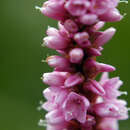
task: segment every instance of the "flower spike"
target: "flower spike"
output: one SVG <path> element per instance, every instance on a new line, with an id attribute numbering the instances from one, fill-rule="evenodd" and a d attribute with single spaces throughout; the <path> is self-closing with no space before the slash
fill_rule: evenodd
<path id="1" fill-rule="evenodd" d="M 124 16 L 120 14 L 119 10 L 117 8 L 118 4 L 125 1 L 115 0 L 49 0 L 44 2 L 42 7 L 36 6 L 36 9 L 40 10 L 41 13 L 48 17 L 58 21 L 58 29 L 49 26 L 46 32 L 47 36 L 43 39 L 44 43 L 41 45 L 52 49 L 59 53 L 59 55 L 48 56 L 46 60 L 42 60 L 45 62 L 51 67 L 53 67 L 54 71 L 48 73 L 44 73 L 42 77 L 42 81 L 46 84 L 50 86 L 43 91 L 43 94 L 46 100 L 45 102 L 41 104 L 39 109 L 43 109 L 48 112 L 45 116 L 45 120 L 40 120 L 40 125 L 45 126 L 47 130 L 119 130 L 118 125 L 118 120 L 123 120 L 128 119 L 128 112 L 130 109 L 126 107 L 127 103 L 123 100 L 117 98 L 123 94 L 127 95 L 127 92 L 123 92 L 119 90 L 120 87 L 123 83 L 119 77 L 110 78 L 108 73 L 117 70 L 113 66 L 98 62 L 96 57 L 102 55 L 103 46 L 115 35 L 116 29 L 112 27 L 109 28 L 104 31 L 101 31 L 106 22 L 117 22 L 121 20 Z M 101 79 L 97 82 L 96 77 L 100 73 L 102 73 Z"/>

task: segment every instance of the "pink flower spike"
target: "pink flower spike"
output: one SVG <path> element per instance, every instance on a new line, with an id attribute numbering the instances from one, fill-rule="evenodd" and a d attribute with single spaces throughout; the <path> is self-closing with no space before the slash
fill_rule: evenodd
<path id="1" fill-rule="evenodd" d="M 64 104 L 63 105 L 64 112 L 65 116 L 65 120 L 68 121 L 73 120 L 71 119 L 76 119 L 81 123 L 85 123 L 86 119 L 87 110 L 90 104 L 88 100 L 88 99 L 83 96 L 81 96 L 74 92 L 71 92 L 68 96 Z"/>
<path id="2" fill-rule="evenodd" d="M 105 31 L 95 40 L 94 44 L 97 46 L 102 46 L 106 43 L 112 38 L 116 31 L 116 29 L 111 27 L 112 28 L 110 28 Z"/>
<path id="3" fill-rule="evenodd" d="M 64 84 L 65 87 L 72 87 L 81 83 L 84 81 L 84 77 L 79 73 L 75 73 L 77 74 L 72 75 L 66 79 L 65 83 Z"/>
<path id="4" fill-rule="evenodd" d="M 43 14 L 58 21 L 58 29 L 49 26 L 46 32 L 47 36 L 43 39 L 44 41 L 43 45 L 47 47 L 55 50 L 58 55 L 49 56 L 46 61 L 50 67 L 53 67 L 53 72 L 44 73 L 42 79 L 45 84 L 49 85 L 49 88 L 45 89 L 43 93 L 46 100 L 45 103 L 42 103 L 40 108 L 45 109 L 48 113 L 44 116 L 46 117 L 44 126 L 46 125 L 46 130 L 118 130 L 118 120 L 124 120 L 128 118 L 128 112 L 130 109 L 126 107 L 127 103 L 123 100 L 117 98 L 123 94 L 127 94 L 127 92 L 123 92 L 119 90 L 120 87 L 123 83 L 119 77 L 109 78 L 108 72 L 114 71 L 116 68 L 110 65 L 104 64 L 97 61 L 97 57 L 102 55 L 103 46 L 112 38 L 116 31 L 116 29 L 112 27 L 107 29 L 104 31 L 101 30 L 106 22 L 113 22 L 120 21 L 123 17 L 118 10 L 117 7 L 119 0 L 47 0 L 41 8 L 37 7 Z M 104 71 L 99 81 L 96 81 L 96 76 Z"/>
<path id="5" fill-rule="evenodd" d="M 83 58 L 84 54 L 83 50 L 80 48 L 76 48 L 72 49 L 69 53 L 70 61 L 72 63 L 80 63 Z"/>

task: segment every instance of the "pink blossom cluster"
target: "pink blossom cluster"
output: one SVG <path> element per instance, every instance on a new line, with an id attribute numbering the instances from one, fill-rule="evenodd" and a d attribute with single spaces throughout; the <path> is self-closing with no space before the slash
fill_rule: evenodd
<path id="1" fill-rule="evenodd" d="M 119 77 L 109 78 L 108 73 L 114 71 L 115 69 L 113 66 L 102 63 L 96 62 L 96 57 L 101 55 L 103 49 L 103 45 L 107 43 L 112 37 L 115 33 L 116 29 L 112 27 L 104 31 L 99 30 L 104 26 L 105 22 L 114 22 L 122 20 L 122 16 L 116 8 L 119 2 L 118 0 L 47 0 L 40 9 L 43 14 L 49 17 L 59 21 L 58 25 L 58 29 L 52 27 L 48 27 L 47 32 L 48 36 L 44 38 L 44 45 L 48 47 L 57 51 L 60 54 L 58 55 L 49 56 L 46 60 L 49 66 L 54 67 L 54 72 L 44 73 L 42 78 L 44 83 L 50 86 L 43 91 L 44 95 L 47 100 L 41 107 L 48 111 L 48 112 L 45 116 L 47 123 L 47 130 L 118 130 L 118 120 L 124 120 L 128 118 L 128 110 L 126 106 L 127 104 L 125 100 L 118 99 L 119 96 L 127 93 L 119 91 L 120 86 L 123 84 Z M 96 81 L 96 76 L 102 72 L 102 75 L 100 81 Z"/>

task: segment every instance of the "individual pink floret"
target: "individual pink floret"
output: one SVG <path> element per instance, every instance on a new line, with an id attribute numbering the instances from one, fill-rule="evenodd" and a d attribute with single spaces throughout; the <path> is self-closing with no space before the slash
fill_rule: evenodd
<path id="1" fill-rule="evenodd" d="M 68 96 L 64 104 L 63 103 L 63 108 L 65 116 L 66 121 L 69 121 L 73 119 L 77 119 L 80 123 L 85 123 L 86 119 L 87 110 L 90 104 L 88 100 L 83 96 L 78 95 L 77 93 L 71 92 Z"/>

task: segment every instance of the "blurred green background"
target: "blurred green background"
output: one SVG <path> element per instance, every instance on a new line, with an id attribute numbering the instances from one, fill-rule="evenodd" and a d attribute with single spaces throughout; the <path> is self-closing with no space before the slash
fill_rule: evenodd
<path id="1" fill-rule="evenodd" d="M 42 84 L 40 78 L 43 72 L 52 71 L 45 63 L 41 63 L 41 60 L 46 58 L 47 54 L 52 55 L 54 51 L 41 47 L 42 39 L 45 35 L 45 31 L 48 25 L 51 26 L 57 26 L 56 21 L 50 19 L 44 16 L 34 9 L 34 5 L 41 5 L 43 1 L 41 0 L 0 0 L 0 47 L 0 130 L 43 130 L 46 129 L 41 127 L 37 126 L 39 119 L 44 118 L 44 113 L 46 112 L 36 110 L 39 105 L 39 101 L 43 99 L 42 95 L 42 91 L 46 86 Z M 117 32 L 113 39 L 105 46 L 105 50 L 103 52 L 103 56 L 98 60 L 106 63 L 111 64 L 117 67 L 117 71 L 111 75 L 119 75 L 124 82 L 124 84 L 121 90 L 125 90 L 130 92 L 130 79 L 129 81 L 130 73 L 130 32 L 129 34 L 130 26 L 130 14 L 128 14 L 121 22 L 117 23 L 108 24 L 104 27 L 113 26 L 117 28 Z M 130 120 L 125 121 L 120 121 L 120 130 L 130 130 Z M 120 8 L 122 14 L 126 12 L 127 13 L 129 12 L 128 5 L 120 4 L 119 8 Z M 130 95 L 126 96 L 121 97 L 127 100 L 130 100 Z"/>

